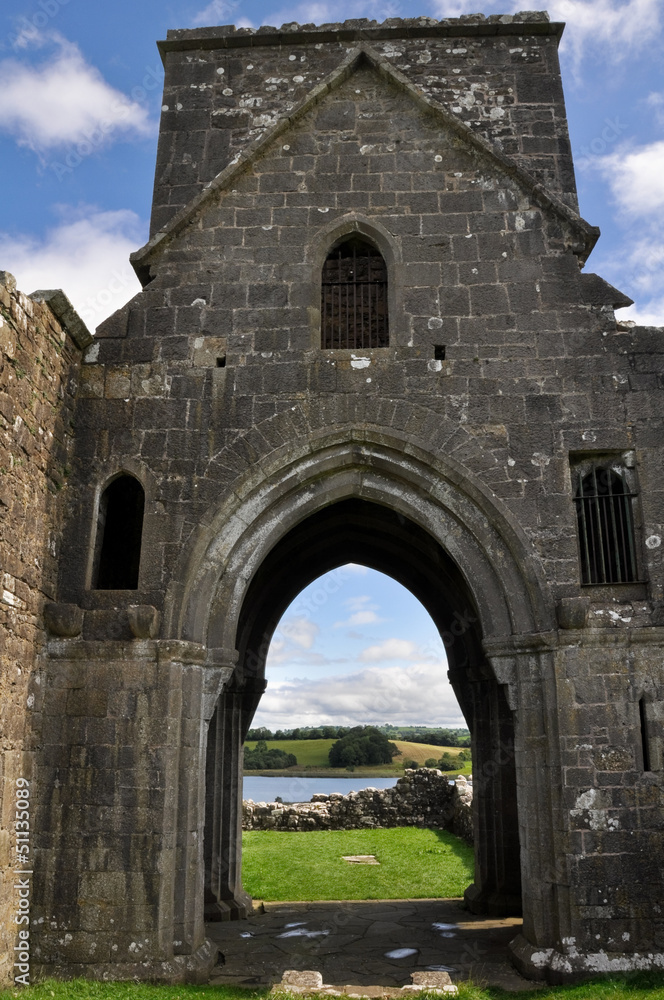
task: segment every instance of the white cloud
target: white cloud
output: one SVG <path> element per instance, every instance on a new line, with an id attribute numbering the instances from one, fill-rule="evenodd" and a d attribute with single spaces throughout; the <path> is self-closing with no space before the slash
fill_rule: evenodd
<path id="1" fill-rule="evenodd" d="M 370 610 L 356 612 L 344 621 L 339 621 L 334 624 L 334 628 L 347 627 L 351 627 L 364 625 L 381 623 L 385 620 L 381 618 L 374 611 Z"/>
<path id="2" fill-rule="evenodd" d="M 392 17 L 413 17 L 412 11 L 405 9 L 402 3 L 397 0 L 330 0 L 305 0 L 299 3 L 287 3 L 280 7 L 266 12 L 262 19 L 262 23 L 271 24 L 278 28 L 282 23 L 298 22 L 302 24 L 319 24 L 342 21 L 346 19 L 369 18 L 379 22 Z M 459 5 L 468 10 L 471 0 L 453 0 L 453 6 Z M 230 6 L 225 0 L 220 0 L 220 5 L 226 8 Z M 215 7 L 213 2 L 206 10 Z"/>
<path id="3" fill-rule="evenodd" d="M 664 126 L 664 92 L 651 92 L 645 100 L 644 102 L 646 106 L 654 110 L 655 120 L 660 126 Z"/>
<path id="4" fill-rule="evenodd" d="M 382 662 L 397 659 L 412 660 L 421 655 L 418 645 L 412 641 L 395 638 L 389 638 L 378 644 L 370 646 L 363 650 L 359 657 L 361 662 Z"/>
<path id="5" fill-rule="evenodd" d="M 239 27 L 246 26 L 252 26 L 251 22 L 242 16 L 237 17 L 235 13 L 240 6 L 239 0 L 212 0 L 207 6 L 194 16 L 192 23 L 196 26 L 208 26 L 232 23 Z"/>
<path id="6" fill-rule="evenodd" d="M 342 621 L 338 621 L 334 623 L 334 628 L 349 627 L 380 623 L 385 620 L 379 617 L 376 613 L 380 606 L 372 602 L 372 598 L 368 595 L 357 595 L 343 601 L 344 606 L 351 613 L 349 617 Z"/>
<path id="7" fill-rule="evenodd" d="M 311 649 L 320 631 L 319 625 L 304 617 L 289 617 L 282 620 L 277 635 L 284 636 L 291 643 L 293 643 L 303 649 Z"/>
<path id="8" fill-rule="evenodd" d="M 625 235 L 614 251 L 597 260 L 596 269 L 635 300 L 635 304 L 619 312 L 619 320 L 630 319 L 645 325 L 664 326 L 664 141 L 657 141 L 640 147 L 622 146 L 609 155 L 594 158 L 587 166 L 601 176 L 608 186 L 618 211 L 617 220 Z"/>
<path id="9" fill-rule="evenodd" d="M 67 206 L 59 206 L 60 224 L 46 232 L 43 237 L 0 233 L 0 265 L 15 275 L 20 289 L 28 294 L 38 289 L 62 288 L 91 330 L 140 290 L 140 285 L 128 261 L 129 254 L 144 242 L 146 226 L 133 211 L 125 210 L 104 212 L 89 206 L 77 209 Z"/>
<path id="10" fill-rule="evenodd" d="M 642 306 L 636 303 L 632 306 L 622 309 L 616 314 L 619 321 L 631 320 L 640 326 L 645 326 L 664 327 L 664 295 L 658 297 L 654 297 Z"/>
<path id="11" fill-rule="evenodd" d="M 494 1 L 493 5 L 490 3 L 479 4 L 474 0 L 437 0 L 432 6 L 433 16 L 440 19 L 459 17 L 466 14 L 473 13 L 481 9 L 483 13 L 487 14 L 497 12 L 493 9 L 496 5 Z M 507 3 L 498 4 L 501 13 L 507 12 L 508 7 Z M 400 16 L 407 16 L 402 13 Z"/>
<path id="12" fill-rule="evenodd" d="M 547 7 L 552 20 L 566 22 L 566 28 L 560 50 L 571 52 L 576 71 L 589 49 L 599 49 L 614 62 L 620 61 L 635 53 L 652 45 L 660 29 L 661 0 L 586 0 L 548 0 Z M 513 9 L 519 9 L 520 4 L 518 0 Z"/>
<path id="13" fill-rule="evenodd" d="M 268 725 L 273 729 L 304 725 L 342 724 L 348 725 L 384 723 L 465 726 L 465 722 L 446 676 L 447 666 L 445 659 L 430 663 L 417 663 L 404 667 L 379 668 L 369 667 L 355 674 L 317 679 L 304 679 L 275 684 L 270 682 L 260 704 L 254 725 Z"/>
<path id="14" fill-rule="evenodd" d="M 270 643 L 266 665 L 268 671 L 274 668 L 292 667 L 296 669 L 303 666 L 324 666 L 336 661 L 332 661 L 327 657 L 313 648 L 320 631 L 319 625 L 305 617 L 291 615 L 282 620 Z"/>
<path id="15" fill-rule="evenodd" d="M 630 280 L 630 284 L 635 295 L 646 296 L 664 296 L 664 233 L 660 231 L 640 238 L 636 236 L 628 241 L 622 250 L 609 259 L 613 271 L 622 271 Z"/>
<path id="16" fill-rule="evenodd" d="M 107 83 L 97 69 L 86 62 L 77 45 L 54 33 L 47 36 L 34 31 L 31 35 L 21 34 L 14 47 L 25 49 L 29 44 L 33 46 L 51 44 L 55 46 L 53 54 L 38 66 L 12 58 L 0 60 L 0 89 L 3 96 L 0 105 L 0 128 L 14 136 L 19 144 L 40 152 L 74 144 L 87 144 L 97 148 L 120 134 L 135 137 L 145 137 L 154 133 L 156 125 L 150 121 L 146 107 L 131 99 Z M 161 84 L 157 76 L 149 89 L 155 89 Z"/>
<path id="17" fill-rule="evenodd" d="M 53 37 L 55 33 L 45 32 L 26 19 L 22 23 L 16 35 L 10 38 L 12 48 L 16 50 L 27 50 L 31 48 L 43 48 Z"/>
<path id="18" fill-rule="evenodd" d="M 664 210 L 664 139 L 638 148 L 621 147 L 609 155 L 598 158 L 595 162 L 595 167 L 604 177 L 611 189 L 613 196 L 621 211 L 633 217 L 643 217 L 650 219 L 653 213 Z"/>
<path id="19" fill-rule="evenodd" d="M 366 610 L 378 610 L 378 605 L 373 602 L 373 598 L 369 595 L 357 595 L 346 599 L 343 602 L 344 606 L 351 612 L 358 612 Z"/>

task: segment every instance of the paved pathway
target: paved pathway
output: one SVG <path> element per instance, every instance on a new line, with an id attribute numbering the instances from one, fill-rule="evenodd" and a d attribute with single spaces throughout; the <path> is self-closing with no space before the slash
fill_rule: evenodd
<path id="1" fill-rule="evenodd" d="M 207 933 L 219 946 L 225 962 L 214 969 L 210 983 L 256 986 L 278 984 L 285 969 L 321 971 L 325 983 L 340 986 L 350 983 L 399 987 L 410 982 L 410 972 L 429 970 L 449 970 L 453 981 L 469 977 L 511 990 L 533 989 L 534 984 L 521 977 L 510 964 L 506 945 L 521 930 L 520 918 L 495 919 L 474 916 L 462 908 L 461 900 L 436 900 L 264 903 L 264 909 L 245 920 L 207 925 Z"/>

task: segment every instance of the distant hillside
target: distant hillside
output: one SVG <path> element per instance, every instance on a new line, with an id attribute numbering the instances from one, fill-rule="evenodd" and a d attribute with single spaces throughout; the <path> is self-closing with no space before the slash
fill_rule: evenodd
<path id="1" fill-rule="evenodd" d="M 350 773 L 343 768 L 330 768 L 328 753 L 335 739 L 293 740 L 266 741 L 268 749 L 275 748 L 295 755 L 298 762 L 296 766 L 278 773 L 293 774 L 327 771 L 331 774 L 346 775 Z M 357 767 L 353 773 L 360 775 L 388 776 L 402 772 L 404 761 L 412 760 L 421 765 L 429 758 L 438 758 L 447 750 L 453 755 L 459 753 L 462 748 L 399 740 L 393 740 L 401 752 L 400 756 L 395 757 L 392 764 L 372 767 Z M 470 762 L 466 761 L 453 773 L 470 773 Z M 255 740 L 247 740 L 244 746 L 253 750 L 256 744 Z M 271 771 L 265 774 L 276 774 Z M 255 771 L 245 773 L 261 773 Z"/>
<path id="2" fill-rule="evenodd" d="M 470 747 L 470 733 L 468 729 L 453 729 L 438 727 L 416 726 L 394 726 L 388 724 L 374 727 L 394 742 L 399 740 L 432 745 L 438 748 L 453 747 Z M 272 731 L 264 727 L 250 729 L 247 735 L 247 741 L 263 740 L 268 741 L 275 740 L 281 742 L 307 740 L 315 741 L 341 738 L 350 732 L 351 726 L 322 726 L 320 727 L 297 727 L 293 729 Z"/>

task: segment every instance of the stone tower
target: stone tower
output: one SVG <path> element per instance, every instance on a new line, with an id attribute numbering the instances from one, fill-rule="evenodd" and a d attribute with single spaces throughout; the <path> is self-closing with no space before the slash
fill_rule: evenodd
<path id="1" fill-rule="evenodd" d="M 617 324 L 612 310 L 631 300 L 582 267 L 599 234 L 579 214 L 556 51 L 563 26 L 531 12 L 516 16 L 397 20 L 236 30 L 228 27 L 172 32 L 160 45 L 166 73 L 150 242 L 132 258 L 145 289 L 101 326 L 80 367 L 72 470 L 65 492 L 57 600 L 48 607 L 48 641 L 38 660 L 41 695 L 33 717 L 36 858 L 33 918 L 40 971 L 93 976 L 204 979 L 213 959 L 203 920 L 242 917 L 251 904 L 242 888 L 239 832 L 242 741 L 262 693 L 268 641 L 285 607 L 313 578 L 350 560 L 391 574 L 422 600 L 446 642 L 451 679 L 474 739 L 476 878 L 465 897 L 473 912 L 523 913 L 523 933 L 511 944 L 515 962 L 527 975 L 556 981 L 598 971 L 661 967 L 664 963 L 661 855 L 663 701 L 661 332 Z"/>

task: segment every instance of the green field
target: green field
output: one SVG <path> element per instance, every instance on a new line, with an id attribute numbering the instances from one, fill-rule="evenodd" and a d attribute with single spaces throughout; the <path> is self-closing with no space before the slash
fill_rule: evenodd
<path id="1" fill-rule="evenodd" d="M 256 990 L 227 986 L 193 986 L 185 985 L 163 986 L 141 983 L 97 983 L 82 979 L 67 983 L 50 980 L 36 986 L 10 990 L 0 990 L 0 1000 L 123 1000 L 268 1000 L 268 989 Z M 459 1000 L 557 1000 L 664 1000 L 664 983 L 661 975 L 640 974 L 630 978 L 595 981 L 569 987 L 539 987 L 515 993 L 462 981 L 458 982 Z M 426 990 L 420 996 L 427 997 Z"/>
<path id="2" fill-rule="evenodd" d="M 305 775 L 324 771 L 330 774 L 348 775 L 346 769 L 329 767 L 328 753 L 335 740 L 331 739 L 316 739 L 314 740 L 289 740 L 267 741 L 267 747 L 281 749 L 285 752 L 294 754 L 298 762 L 297 766 L 281 771 L 244 771 L 248 774 L 264 775 L 299 774 Z M 440 758 L 445 751 L 457 755 L 462 748 L 439 747 L 433 745 L 394 740 L 402 755 L 394 758 L 391 764 L 356 767 L 354 773 L 358 776 L 388 777 L 403 772 L 403 760 L 413 760 L 422 765 L 429 757 Z M 471 761 L 466 761 L 452 774 L 468 774 L 472 772 Z M 246 746 L 252 749 L 256 747 L 256 741 L 247 741 Z"/>
<path id="3" fill-rule="evenodd" d="M 79 979 L 69 982 L 49 980 L 36 985 L 0 991 L 0 1000 L 76 1000 L 250 1000 L 267 999 L 268 990 L 249 990 L 245 988 L 229 986 L 217 987 L 212 986 L 178 985 L 171 986 L 132 982 L 97 982 Z"/>
<path id="4" fill-rule="evenodd" d="M 473 848 L 449 832 L 408 827 L 388 829 L 292 832 L 272 831 L 252 831 L 243 833 L 243 885 L 252 897 L 270 901 L 441 898 L 461 896 L 473 879 Z M 356 865 L 344 861 L 342 855 L 374 855 L 380 865 Z"/>

